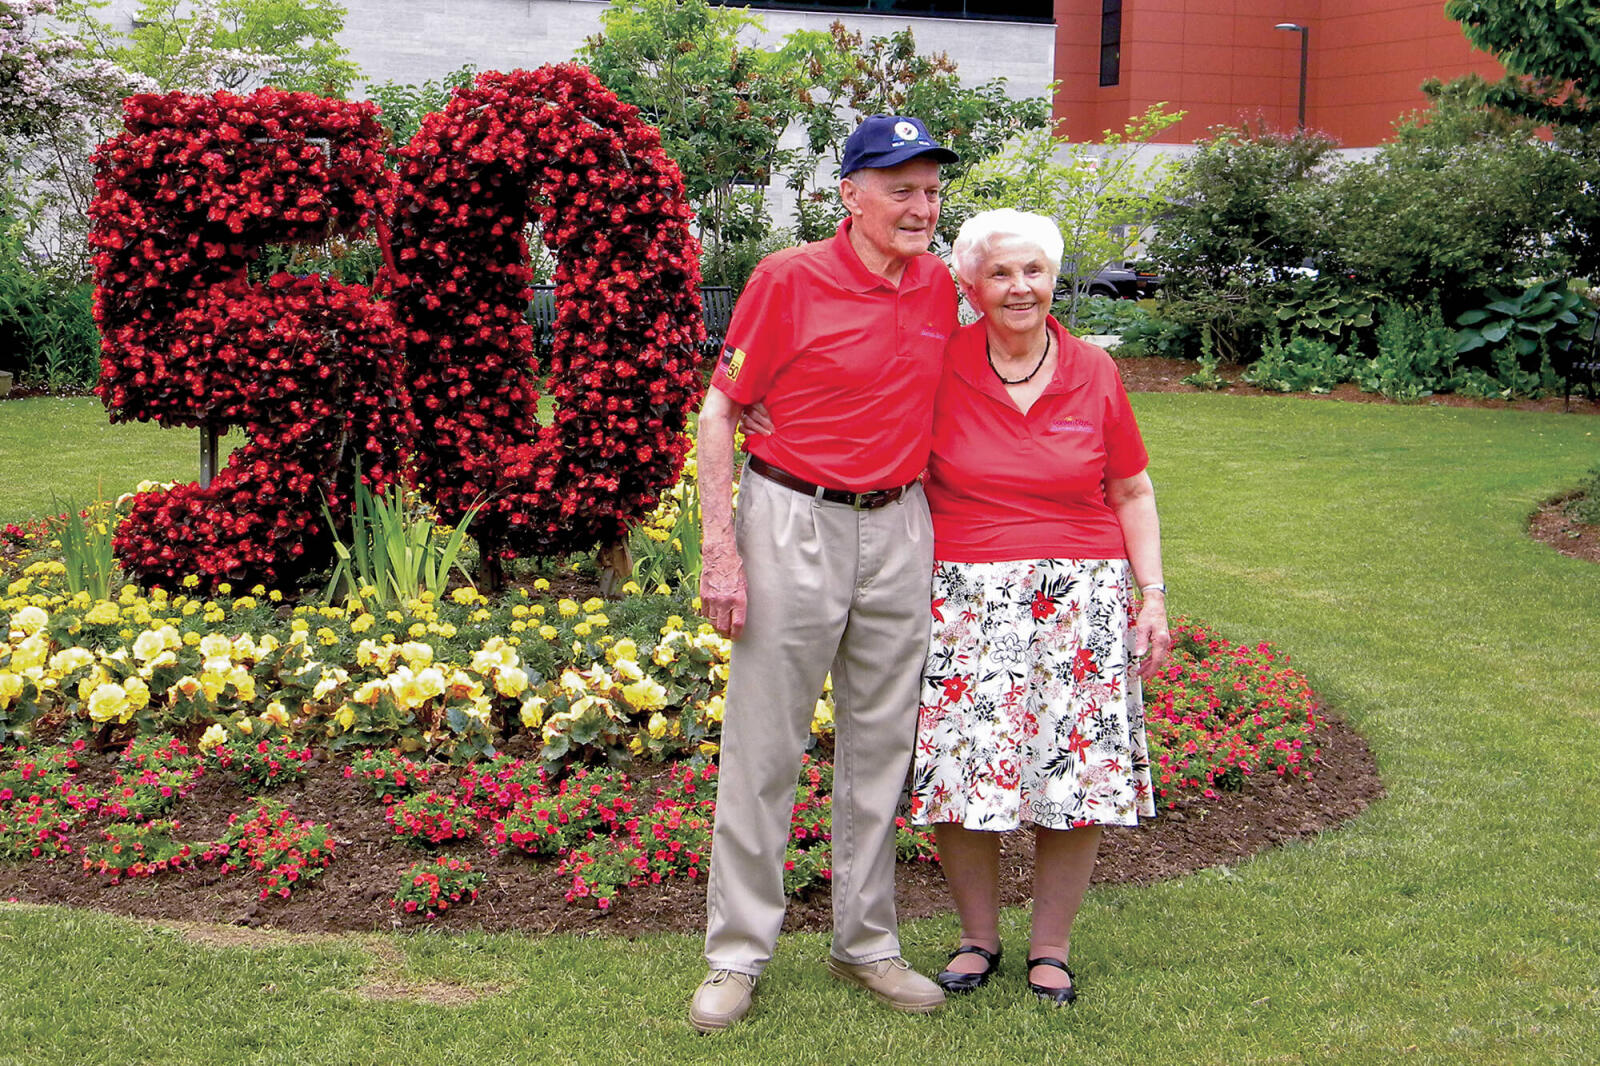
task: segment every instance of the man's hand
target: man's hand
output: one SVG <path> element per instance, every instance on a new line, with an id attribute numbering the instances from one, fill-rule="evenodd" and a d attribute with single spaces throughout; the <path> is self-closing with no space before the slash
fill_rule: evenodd
<path id="1" fill-rule="evenodd" d="M 736 640 L 741 634 L 746 619 L 746 579 L 742 562 L 736 550 L 717 551 L 716 556 L 704 555 L 700 584 L 701 612 L 722 636 Z"/>

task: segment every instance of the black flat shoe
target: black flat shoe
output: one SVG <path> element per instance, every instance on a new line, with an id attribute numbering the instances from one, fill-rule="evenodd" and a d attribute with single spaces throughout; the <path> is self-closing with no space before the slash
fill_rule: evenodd
<path id="1" fill-rule="evenodd" d="M 947 969 L 942 971 L 935 976 L 936 983 L 948 993 L 965 993 L 974 991 L 986 984 L 997 971 L 1003 949 L 998 949 L 993 952 L 975 945 L 969 945 L 958 948 L 951 956 L 951 961 L 963 954 L 976 954 L 988 964 L 985 970 L 971 973 L 954 971 Z"/>
<path id="2" fill-rule="evenodd" d="M 1056 987 L 1041 985 L 1029 979 L 1028 988 L 1039 997 L 1058 1006 L 1072 1003 L 1076 999 L 1075 978 L 1065 961 L 1051 957 L 1037 957 L 1026 960 L 1029 973 L 1035 966 L 1048 966 L 1057 968 L 1065 972 L 1072 983 L 1064 987 Z"/>

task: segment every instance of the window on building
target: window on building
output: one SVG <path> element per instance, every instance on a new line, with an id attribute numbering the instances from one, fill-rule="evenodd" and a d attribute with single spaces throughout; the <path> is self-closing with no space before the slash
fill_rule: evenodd
<path id="1" fill-rule="evenodd" d="M 1102 15 L 1100 49 L 1100 83 L 1101 87 L 1118 85 L 1120 78 L 1120 48 L 1122 0 L 1102 0 Z"/>
<path id="2" fill-rule="evenodd" d="M 792 0 L 710 0 L 715 6 L 732 6 L 803 11 L 830 11 L 912 15 L 940 18 L 972 18 L 1050 22 L 1054 18 L 1053 0 L 918 0 Z"/>

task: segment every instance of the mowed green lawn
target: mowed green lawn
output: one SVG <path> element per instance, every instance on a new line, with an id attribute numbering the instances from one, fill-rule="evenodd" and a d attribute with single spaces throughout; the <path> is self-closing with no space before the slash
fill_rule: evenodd
<path id="1" fill-rule="evenodd" d="M 1600 568 L 1562 557 L 1524 537 L 1527 513 L 1600 460 L 1600 422 L 1579 416 L 1196 395 L 1138 395 L 1134 401 L 1155 460 L 1172 609 L 1206 618 L 1237 640 L 1269 639 L 1289 651 L 1332 705 L 1370 738 L 1390 794 L 1352 824 L 1241 864 L 1151 886 L 1093 889 L 1078 924 L 1072 957 L 1083 993 L 1074 1008 L 1052 1012 L 1022 991 L 1020 958 L 1008 958 L 1003 980 L 929 1018 L 900 1017 L 826 977 L 823 936 L 786 936 L 746 1025 L 711 1038 L 692 1034 L 683 1015 L 701 967 L 697 937 L 393 936 L 227 948 L 198 946 L 172 931 L 97 914 L 0 905 L 0 1063 L 909 1063 L 1482 1063 L 1594 1063 L 1600 1044 Z M 942 962 L 955 928 L 948 918 L 906 924 L 906 954 L 929 972 Z M 475 990 L 481 997 L 465 1003 L 370 998 L 367 983 Z M 1004 934 L 1014 957 L 1025 947 L 1024 917 L 1009 913 Z M 10 514 L 16 460 L 8 454 L 0 485 Z M 42 459 L 22 462 L 32 492 Z"/>

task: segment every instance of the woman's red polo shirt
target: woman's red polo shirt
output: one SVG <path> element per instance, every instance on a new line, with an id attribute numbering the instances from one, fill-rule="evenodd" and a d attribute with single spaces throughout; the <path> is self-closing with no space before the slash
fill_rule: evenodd
<path id="1" fill-rule="evenodd" d="M 937 393 L 927 494 L 934 525 L 936 559 L 957 562 L 991 562 L 1046 558 L 1126 558 L 1122 527 L 1105 499 L 1105 480 L 1135 476 L 1148 466 L 1148 457 L 1114 361 L 1103 350 L 1073 337 L 1052 320 L 1047 323 L 1060 353 L 1052 380 L 1025 416 L 1015 405 L 987 363 L 984 322 L 962 328 L 954 338 Z"/>
<path id="2" fill-rule="evenodd" d="M 867 269 L 849 243 L 847 218 L 830 239 L 775 253 L 761 262 L 737 301 L 712 385 L 743 406 L 764 402 L 777 429 L 773 435 L 750 437 L 750 452 L 791 473 L 827 487 L 864 492 L 913 482 L 926 465 L 931 438 L 931 410 L 948 340 L 957 327 L 956 293 L 945 264 L 929 253 L 909 261 L 897 287 Z"/>

